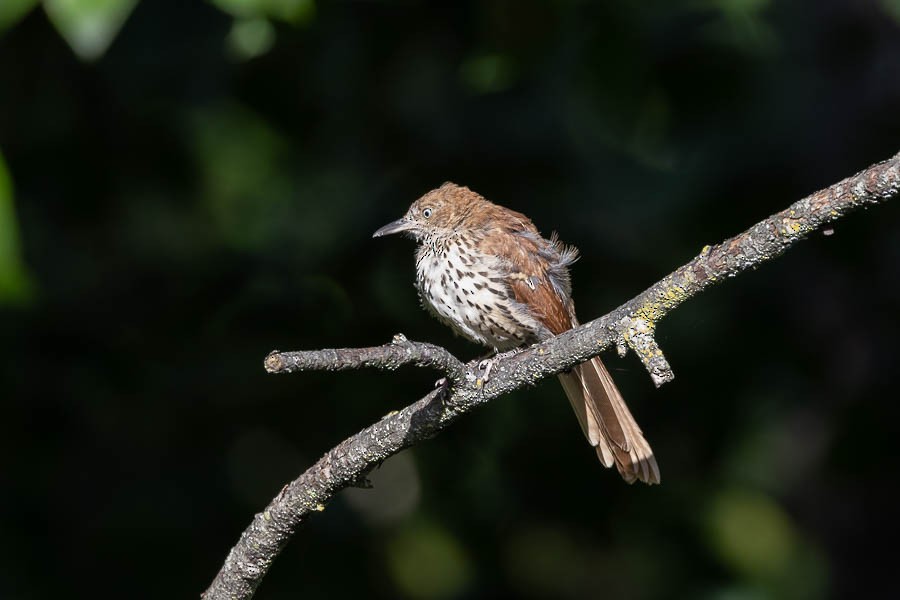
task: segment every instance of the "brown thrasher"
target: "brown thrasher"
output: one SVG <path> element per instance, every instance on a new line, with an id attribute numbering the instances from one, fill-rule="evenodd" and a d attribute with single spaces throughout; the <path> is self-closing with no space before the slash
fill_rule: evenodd
<path id="1" fill-rule="evenodd" d="M 404 217 L 376 231 L 373 238 L 404 231 L 418 242 L 416 257 L 417 275 L 416 285 L 425 308 L 460 335 L 501 352 L 544 340 L 577 326 L 568 268 L 579 256 L 576 248 L 562 244 L 554 233 L 549 240 L 543 238 L 529 219 L 522 214 L 492 203 L 466 187 L 446 183 L 413 202 Z M 651 484 L 659 482 L 659 470 L 654 454 L 599 356 L 558 376 L 587 438 L 606 468 L 615 465 L 628 484 L 638 480 Z"/>

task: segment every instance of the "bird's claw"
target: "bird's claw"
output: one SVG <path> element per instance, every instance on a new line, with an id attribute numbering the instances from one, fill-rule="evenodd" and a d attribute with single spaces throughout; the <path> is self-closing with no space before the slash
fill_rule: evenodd
<path id="1" fill-rule="evenodd" d="M 494 362 L 494 358 L 482 359 L 478 364 L 477 367 L 479 371 L 483 372 L 481 379 L 483 385 L 489 381 L 490 375 Z"/>

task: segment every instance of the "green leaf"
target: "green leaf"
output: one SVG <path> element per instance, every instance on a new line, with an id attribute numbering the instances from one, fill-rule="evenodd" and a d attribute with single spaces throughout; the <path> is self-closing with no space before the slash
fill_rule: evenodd
<path id="1" fill-rule="evenodd" d="M 74 51 L 81 59 L 89 61 L 96 60 L 104 54 L 135 7 L 138 0 L 44 0 L 44 7 L 49 19 Z"/>
<path id="2" fill-rule="evenodd" d="M 0 33 L 13 26 L 20 20 L 37 4 L 37 0 L 2 0 L 0 3 Z"/>
<path id="3" fill-rule="evenodd" d="M 11 178 L 1 153 L 0 156 L 0 304 L 26 304 L 33 297 L 33 288 L 26 269 L 21 259 L 21 251 L 19 241 L 19 231 L 13 203 L 13 192 Z"/>

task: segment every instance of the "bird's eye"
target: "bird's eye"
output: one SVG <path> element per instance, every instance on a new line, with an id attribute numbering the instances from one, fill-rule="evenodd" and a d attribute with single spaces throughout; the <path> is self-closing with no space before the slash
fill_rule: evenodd
<path id="1" fill-rule="evenodd" d="M 433 212 L 432 208 L 425 208 L 422 213 L 425 218 L 430 218 Z"/>

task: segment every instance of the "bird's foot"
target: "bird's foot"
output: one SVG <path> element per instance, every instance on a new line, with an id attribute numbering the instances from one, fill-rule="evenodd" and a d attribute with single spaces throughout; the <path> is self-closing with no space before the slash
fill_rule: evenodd
<path id="1" fill-rule="evenodd" d="M 496 353 L 489 357 L 481 359 L 478 363 L 476 367 L 481 376 L 476 378 L 476 386 L 481 387 L 489 381 L 490 379 L 491 372 L 496 362 L 503 359 L 514 355 L 521 351 L 521 348 L 514 348 L 514 349 L 500 353 Z"/>
<path id="2" fill-rule="evenodd" d="M 495 359 L 493 358 L 489 358 L 487 359 L 483 359 L 478 363 L 477 368 L 482 374 L 480 379 L 483 384 L 489 382 L 490 375 Z"/>

